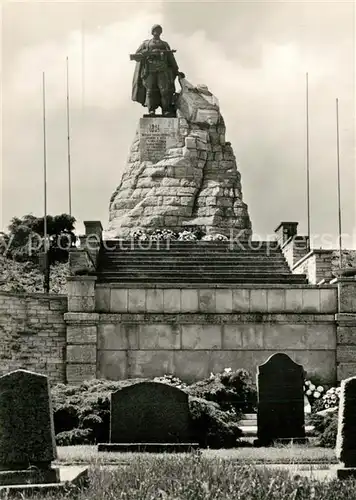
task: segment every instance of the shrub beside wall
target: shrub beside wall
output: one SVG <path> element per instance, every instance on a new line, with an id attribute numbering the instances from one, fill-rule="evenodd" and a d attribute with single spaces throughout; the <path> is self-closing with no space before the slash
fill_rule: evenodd
<path id="1" fill-rule="evenodd" d="M 116 382 L 101 380 L 94 380 L 85 382 L 79 386 L 69 386 L 62 384 L 55 386 L 52 391 L 56 440 L 58 445 L 94 444 L 100 442 L 107 442 L 109 438 L 110 408 L 110 393 L 144 379 L 131 379 Z M 238 426 L 238 422 L 241 415 L 241 408 L 245 408 L 248 403 L 247 399 L 253 396 L 254 390 L 250 382 L 247 372 L 240 370 L 230 374 L 235 384 L 235 390 L 230 386 L 221 384 L 221 374 L 214 375 L 209 379 L 201 382 L 205 389 L 204 394 L 207 398 L 189 395 L 189 403 L 193 428 L 197 439 L 202 447 L 218 448 L 223 447 L 227 448 L 237 446 L 242 433 Z M 186 392 L 196 392 L 195 386 L 185 386 L 181 384 Z M 216 394 L 215 387 L 219 387 L 218 396 L 219 402 L 214 401 Z M 208 386 L 212 389 L 209 398 Z M 171 380 L 166 378 L 166 384 Z"/>

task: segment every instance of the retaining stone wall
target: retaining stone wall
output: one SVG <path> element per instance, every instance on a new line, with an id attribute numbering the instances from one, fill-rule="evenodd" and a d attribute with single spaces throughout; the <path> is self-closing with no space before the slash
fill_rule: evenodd
<path id="1" fill-rule="evenodd" d="M 0 292 L 0 375 L 20 368 L 48 375 L 52 383 L 65 382 L 65 362 L 66 328 L 63 316 L 67 309 L 67 296 L 50 296 L 42 294 L 19 294 Z"/>

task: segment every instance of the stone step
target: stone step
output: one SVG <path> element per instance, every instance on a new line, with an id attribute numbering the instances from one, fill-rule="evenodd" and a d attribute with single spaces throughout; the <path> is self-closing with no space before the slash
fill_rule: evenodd
<path id="1" fill-rule="evenodd" d="M 226 257 L 234 257 L 234 258 L 247 256 L 248 257 L 263 257 L 272 258 L 270 257 L 284 259 L 283 253 L 279 252 L 254 251 L 240 250 L 242 251 L 233 250 L 219 251 L 210 250 L 209 252 L 199 251 L 193 248 L 191 249 L 178 250 L 174 248 L 154 249 L 155 248 L 138 249 L 136 248 L 132 250 L 114 249 L 108 249 L 102 250 L 100 255 L 139 255 L 137 256 L 146 255 L 151 255 L 155 256 L 160 255 L 173 255 L 178 256 L 195 255 L 198 257 L 206 257 L 210 255 L 220 255 Z"/>
<path id="2" fill-rule="evenodd" d="M 212 254 L 206 255 L 197 255 L 193 253 L 181 254 L 166 253 L 154 254 L 147 254 L 113 253 L 111 254 L 101 254 L 100 259 L 111 261 L 139 260 L 170 260 L 186 262 L 187 260 L 202 261 L 211 261 L 220 260 L 232 262 L 250 262 L 248 261 L 257 262 L 282 262 L 286 263 L 285 259 L 279 256 L 272 256 L 262 255 L 258 256 L 242 255 L 237 256 L 237 255 Z"/>
<path id="3" fill-rule="evenodd" d="M 117 270 L 132 271 L 140 271 L 144 270 L 155 271 L 161 271 L 166 272 L 170 270 L 192 272 L 200 271 L 203 272 L 208 272 L 213 271 L 222 273 L 233 272 L 258 273 L 275 273 L 290 274 L 289 270 L 286 266 L 278 265 L 266 265 L 254 266 L 250 264 L 249 266 L 238 264 L 217 264 L 213 263 L 209 264 L 195 263 L 178 264 L 173 262 L 168 264 L 160 262 L 146 263 L 140 262 L 136 264 L 132 262 L 125 263 L 118 263 L 102 264 L 100 268 L 104 271 L 113 271 Z"/>
<path id="4" fill-rule="evenodd" d="M 257 425 L 242 425 L 240 421 L 238 425 L 241 430 L 242 430 L 243 434 L 243 437 L 250 437 L 257 436 Z M 314 426 L 310 425 L 306 425 L 305 427 L 305 431 L 306 437 L 310 437 L 314 436 L 314 432 L 315 430 Z"/>
<path id="5" fill-rule="evenodd" d="M 235 259 L 244 258 L 256 258 L 261 259 L 265 258 L 270 259 L 278 259 L 285 260 L 284 256 L 279 253 L 273 253 L 269 254 L 260 252 L 220 252 L 204 252 L 186 251 L 182 252 L 173 250 L 158 250 L 152 251 L 148 249 L 140 251 L 135 250 L 129 251 L 118 250 L 101 252 L 100 255 L 104 257 L 143 257 L 158 257 L 163 256 L 181 258 L 185 258 L 189 256 L 193 256 L 196 258 L 214 258 L 218 257 Z"/>
<path id="6" fill-rule="evenodd" d="M 269 250 L 277 252 L 281 252 L 281 248 L 278 246 L 258 243 L 243 245 L 231 244 L 228 242 L 224 244 L 210 244 L 200 245 L 195 243 L 191 244 L 186 244 L 182 242 L 176 244 L 171 242 L 163 241 L 148 241 L 122 243 L 109 241 L 103 242 L 102 246 L 104 249 L 111 248 L 132 250 L 136 249 L 138 250 L 150 248 L 165 249 L 170 249 L 169 248 L 181 251 L 189 249 L 194 249 L 198 251 L 265 251 Z"/>
<path id="7" fill-rule="evenodd" d="M 201 277 L 193 276 L 159 276 L 161 277 L 143 276 L 111 275 L 109 274 L 105 275 L 98 273 L 98 283 L 116 283 L 125 284 L 134 283 L 143 287 L 147 284 L 175 284 L 179 285 L 185 283 L 192 285 L 211 284 L 231 284 L 229 285 L 241 284 L 307 284 L 307 280 L 298 276 L 294 278 L 288 275 L 282 278 L 273 276 L 259 276 L 259 275 L 243 277 L 238 275 L 225 278 L 218 276 L 214 277 L 208 276 Z"/>
<path id="8" fill-rule="evenodd" d="M 173 259 L 168 260 L 164 259 L 153 259 L 149 260 L 143 259 L 109 259 L 111 260 L 101 259 L 100 264 L 107 266 L 118 266 L 120 265 L 125 266 L 129 265 L 140 266 L 151 266 L 155 265 L 166 266 L 186 266 L 190 267 L 197 266 L 221 266 L 242 268 L 247 267 L 260 269 L 266 267 L 273 269 L 280 267 L 290 270 L 289 269 L 286 263 L 277 261 L 246 261 L 219 259 L 214 260 L 214 259 L 205 260 L 197 259 L 177 260 Z"/>
<path id="9" fill-rule="evenodd" d="M 156 264 L 169 265 L 173 264 L 180 265 L 225 265 L 232 266 L 237 265 L 241 267 L 244 266 L 258 267 L 269 266 L 273 267 L 280 266 L 286 266 L 289 270 L 289 268 L 286 262 L 280 260 L 268 259 L 248 259 L 250 260 L 220 258 L 216 259 L 208 258 L 210 259 L 205 259 L 189 258 L 188 255 L 186 259 L 176 258 L 165 258 L 159 257 L 148 259 L 144 258 L 135 258 L 133 259 L 128 257 L 124 258 L 101 258 L 99 261 L 108 265 L 114 264 L 128 264 L 133 263 L 133 265 L 147 265 Z"/>
<path id="10" fill-rule="evenodd" d="M 269 246 L 275 248 L 280 248 L 279 244 L 275 241 L 259 240 L 249 240 L 229 241 L 211 241 L 197 240 L 193 241 L 181 240 L 152 240 L 155 244 L 157 241 L 165 243 L 169 241 L 169 245 L 182 247 L 184 246 L 207 247 L 219 246 L 222 247 L 226 246 L 247 247 L 265 247 Z M 111 239 L 113 240 L 104 240 L 105 244 L 109 245 L 133 246 L 138 245 L 144 241 L 134 240 L 127 239 L 129 240 Z"/>
<path id="11" fill-rule="evenodd" d="M 131 270 L 127 268 L 118 270 L 105 268 L 99 273 L 104 275 L 107 274 L 118 276 L 131 275 L 139 275 L 143 276 L 145 274 L 152 276 L 162 277 L 164 275 L 172 277 L 176 276 L 181 277 L 185 276 L 192 277 L 192 275 L 206 277 L 205 271 L 200 271 L 196 269 L 183 272 L 186 269 L 156 269 L 144 268 L 141 270 L 135 267 Z M 212 277 L 229 277 L 234 276 L 241 277 L 254 276 L 282 278 L 286 277 L 292 279 L 299 277 L 305 277 L 305 275 L 301 275 L 286 273 L 277 273 L 273 270 L 269 270 L 261 272 L 257 270 L 253 270 L 250 272 L 246 272 L 242 269 L 241 272 L 226 272 L 210 271 L 209 274 Z"/>
<path id="12" fill-rule="evenodd" d="M 257 413 L 247 413 L 245 414 L 244 415 L 244 419 L 248 420 L 252 420 L 257 422 Z"/>

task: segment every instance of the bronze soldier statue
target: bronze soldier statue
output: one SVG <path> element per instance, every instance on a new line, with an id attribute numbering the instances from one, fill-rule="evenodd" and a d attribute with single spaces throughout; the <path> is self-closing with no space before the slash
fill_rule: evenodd
<path id="1" fill-rule="evenodd" d="M 130 59 L 136 61 L 136 66 L 133 79 L 132 92 L 132 100 L 138 102 L 147 107 L 150 115 L 154 116 L 157 108 L 162 107 L 162 116 L 175 116 L 175 112 L 173 102 L 175 91 L 175 78 L 178 76 L 184 78 L 184 74 L 179 72 L 177 63 L 174 56 L 175 50 L 171 50 L 169 44 L 161 39 L 162 29 L 161 25 L 154 25 L 151 31 L 153 38 L 142 43 L 135 54 L 130 55 Z"/>

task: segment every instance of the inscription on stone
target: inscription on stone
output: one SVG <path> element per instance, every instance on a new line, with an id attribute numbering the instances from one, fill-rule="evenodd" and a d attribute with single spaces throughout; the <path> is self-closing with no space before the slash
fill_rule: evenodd
<path id="1" fill-rule="evenodd" d="M 161 160 L 164 156 L 168 148 L 178 146 L 180 138 L 179 131 L 179 118 L 165 118 L 145 117 L 140 119 L 140 161 L 151 161 L 155 163 Z"/>

